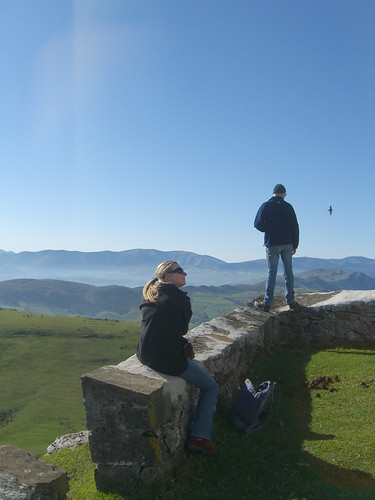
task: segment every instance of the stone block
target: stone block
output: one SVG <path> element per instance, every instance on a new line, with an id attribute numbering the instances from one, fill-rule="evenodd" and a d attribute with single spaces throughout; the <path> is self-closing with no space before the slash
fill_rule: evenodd
<path id="1" fill-rule="evenodd" d="M 89 440 L 93 461 L 100 463 L 129 463 L 141 466 L 158 464 L 165 454 L 165 445 L 160 434 L 160 426 L 167 421 L 171 414 L 171 403 L 169 394 L 162 389 L 165 381 L 153 379 L 119 370 L 114 367 L 103 367 L 81 377 L 87 423 L 87 427 L 91 432 Z"/>
<path id="2" fill-rule="evenodd" d="M 10 445 L 2 445 L 0 448 L 0 500 L 66 500 L 69 487 L 67 472 L 57 466 L 40 461 L 37 457 L 26 451 L 22 450 Z"/>

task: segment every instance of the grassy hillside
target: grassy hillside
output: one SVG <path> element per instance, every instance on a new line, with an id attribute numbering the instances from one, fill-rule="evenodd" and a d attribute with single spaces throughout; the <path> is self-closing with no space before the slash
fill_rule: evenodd
<path id="1" fill-rule="evenodd" d="M 227 420 L 230 400 L 220 401 L 216 412 L 213 438 L 220 451 L 216 457 L 191 456 L 187 463 L 167 482 L 134 490 L 125 497 L 100 494 L 95 489 L 92 464 L 87 446 L 45 457 L 46 461 L 58 464 L 69 471 L 71 489 L 69 498 L 76 500 L 174 498 L 252 498 L 305 499 L 340 498 L 351 500 L 373 500 L 375 489 L 375 474 L 373 457 L 374 427 L 371 410 L 375 402 L 373 346 L 358 349 L 340 348 L 316 352 L 277 350 L 260 354 L 249 369 L 248 377 L 255 383 L 270 379 L 278 382 L 272 415 L 268 427 L 261 433 L 247 437 L 235 430 Z M 0 309 L 0 444 L 12 444 L 41 456 L 56 437 L 86 428 L 80 383 L 80 375 L 106 364 L 116 364 L 133 354 L 138 336 L 139 324 L 117 321 L 45 316 Z M 336 374 L 340 377 L 335 392 L 321 391 L 320 398 L 304 384 L 319 376 Z"/>
<path id="2" fill-rule="evenodd" d="M 142 288 L 131 288 L 113 285 L 101 287 L 67 281 L 45 279 L 41 280 L 29 279 L 19 279 L 7 281 L 0 281 L 0 307 L 28 311 L 38 314 L 45 314 L 63 316 L 80 316 L 124 320 L 129 311 L 137 310 L 142 298 Z"/>
<path id="3" fill-rule="evenodd" d="M 11 444 L 39 455 L 45 453 L 46 447 L 54 441 L 56 437 L 86 428 L 80 381 L 80 376 L 105 364 L 116 364 L 134 354 L 139 332 L 139 323 L 72 317 L 58 317 L 39 315 L 3 309 L 0 314 L 0 444 Z"/>
<path id="4" fill-rule="evenodd" d="M 0 307 L 15 309 L 22 311 L 29 311 L 35 314 L 42 314 L 62 316 L 81 316 L 102 319 L 129 321 L 141 321 L 139 305 L 142 300 L 142 288 L 130 288 L 118 286 L 110 286 L 100 287 L 78 283 L 56 280 L 19 279 L 8 281 L 0 281 Z M 191 328 L 215 317 L 231 312 L 239 305 L 243 305 L 263 291 L 263 283 L 260 287 L 243 285 L 233 286 L 225 285 L 217 287 L 209 286 L 193 287 L 189 286 L 183 288 L 192 300 L 193 315 L 191 323 Z"/>
<path id="5" fill-rule="evenodd" d="M 231 312 L 238 307 L 244 305 L 252 299 L 263 293 L 263 287 L 260 288 L 243 285 L 232 286 L 227 285 L 217 287 L 209 286 L 191 287 L 187 286 L 182 290 L 186 291 L 191 299 L 193 314 L 191 322 L 191 328 L 204 322 Z"/>
<path id="6" fill-rule="evenodd" d="M 48 279 L 37 280 L 33 279 L 17 279 L 8 281 L 0 281 L 0 307 L 41 314 L 64 316 L 79 316 L 95 318 L 128 321 L 140 321 L 139 305 L 142 300 L 142 287 L 132 288 L 121 286 L 94 286 L 81 283 Z M 191 322 L 191 328 L 215 317 L 228 313 L 250 301 L 264 292 L 265 281 L 254 285 L 188 286 L 184 287 L 192 301 L 193 315 Z M 350 273 L 339 270 L 332 270 L 322 269 L 303 273 L 295 276 L 295 289 L 297 293 L 320 291 L 329 291 L 341 289 L 375 289 L 375 279 L 360 273 Z M 284 295 L 285 289 L 283 276 L 279 276 L 276 284 L 275 295 Z"/>

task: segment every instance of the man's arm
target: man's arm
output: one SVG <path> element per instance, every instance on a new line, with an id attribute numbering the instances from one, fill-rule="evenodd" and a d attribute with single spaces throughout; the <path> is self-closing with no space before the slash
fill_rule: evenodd
<path id="1" fill-rule="evenodd" d="M 299 244 L 299 227 L 296 215 L 294 210 L 292 206 L 292 225 L 293 243 L 293 247 L 294 251 L 293 256 L 296 252 L 296 250 Z"/>
<path id="2" fill-rule="evenodd" d="M 254 226 L 258 231 L 265 232 L 266 227 L 264 217 L 264 203 L 259 209 L 256 215 L 254 222 Z"/>

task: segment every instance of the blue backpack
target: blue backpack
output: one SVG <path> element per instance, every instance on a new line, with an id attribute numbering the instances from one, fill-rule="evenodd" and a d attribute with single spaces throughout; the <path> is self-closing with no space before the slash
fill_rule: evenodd
<path id="1" fill-rule="evenodd" d="M 262 382 L 256 389 L 248 378 L 241 387 L 238 395 L 231 407 L 229 412 L 230 418 L 234 426 L 239 429 L 244 431 L 247 435 L 252 434 L 262 429 L 265 425 L 265 423 L 270 414 L 272 406 L 274 389 L 276 384 L 269 381 Z"/>

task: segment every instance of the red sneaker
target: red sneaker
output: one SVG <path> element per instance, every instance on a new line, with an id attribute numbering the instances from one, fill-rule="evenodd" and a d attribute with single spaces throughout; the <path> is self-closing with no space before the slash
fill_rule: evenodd
<path id="1" fill-rule="evenodd" d="M 202 438 L 191 436 L 189 440 L 189 442 L 188 449 L 193 452 L 203 452 L 203 453 L 208 455 L 212 455 L 216 453 L 216 448 L 209 440 Z"/>

